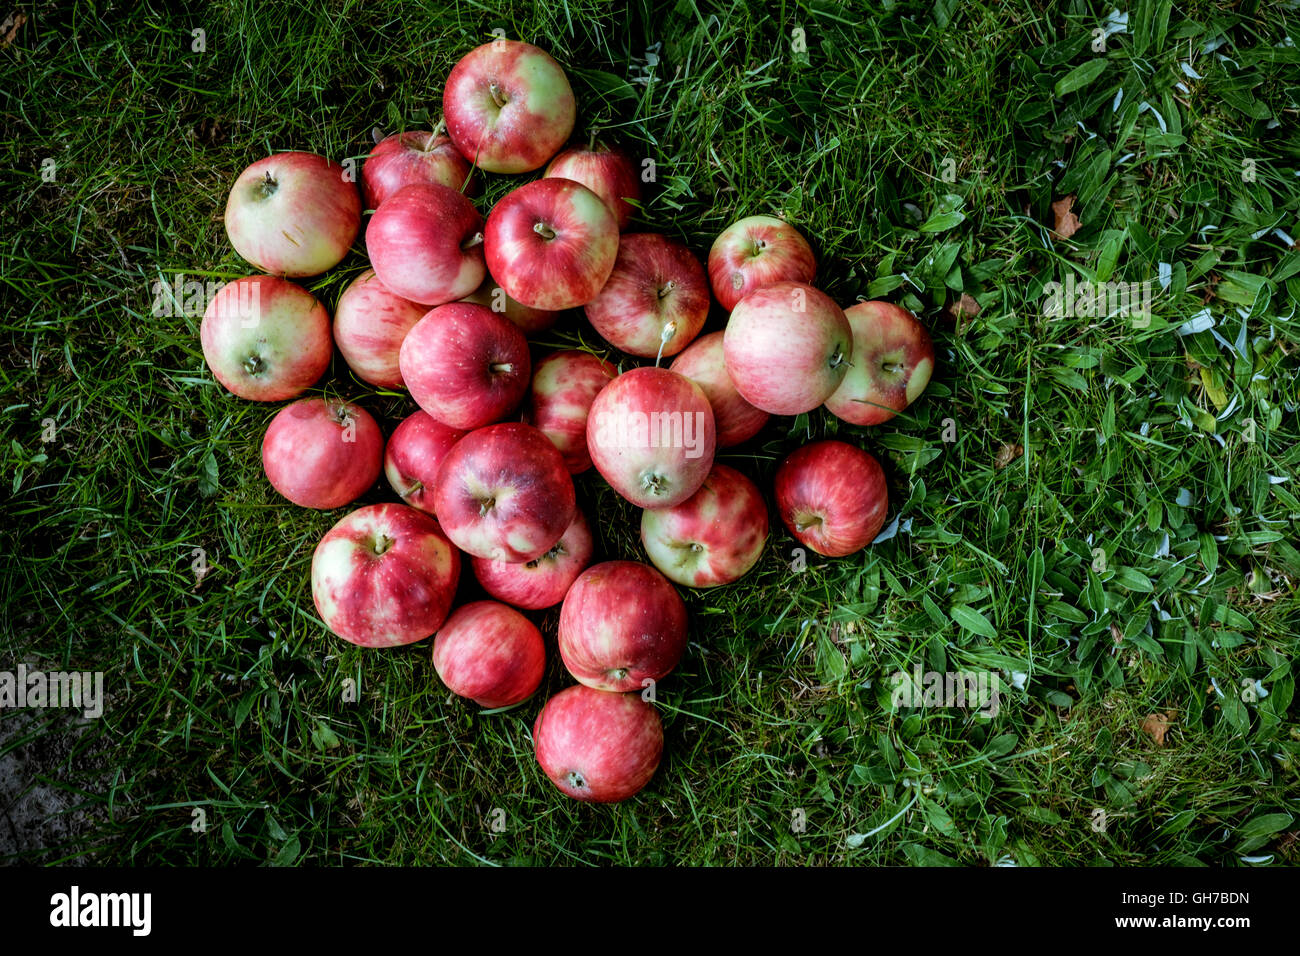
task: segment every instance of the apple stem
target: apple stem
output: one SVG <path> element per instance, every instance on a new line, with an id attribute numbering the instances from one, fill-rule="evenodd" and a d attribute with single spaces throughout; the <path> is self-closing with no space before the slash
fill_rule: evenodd
<path id="1" fill-rule="evenodd" d="M 484 243 L 484 235 L 482 232 L 478 232 L 461 244 L 461 250 L 467 250 Z"/>
<path id="2" fill-rule="evenodd" d="M 656 357 L 655 365 L 657 368 L 662 357 L 664 347 L 676 332 L 677 324 L 675 320 L 666 323 L 661 331 L 659 348 Z M 663 297 L 661 292 L 660 297 Z"/>
<path id="3" fill-rule="evenodd" d="M 539 222 L 534 225 L 534 231 L 545 240 L 552 240 L 556 237 L 556 233 L 550 226 L 543 222 Z"/>
<path id="4" fill-rule="evenodd" d="M 436 140 L 439 136 L 444 134 L 447 128 L 445 116 L 439 120 L 433 131 L 433 139 Z"/>
<path id="5" fill-rule="evenodd" d="M 381 533 L 376 540 L 373 549 L 376 555 L 383 555 L 395 542 L 395 540 Z"/>
<path id="6" fill-rule="evenodd" d="M 513 363 L 496 363 L 491 366 L 491 371 L 500 374 L 507 374 L 513 372 Z"/>
<path id="7" fill-rule="evenodd" d="M 479 517 L 485 517 L 490 510 L 495 506 L 495 498 L 490 498 L 481 502 Z"/>
<path id="8" fill-rule="evenodd" d="M 496 83 L 492 83 L 489 88 L 490 93 L 494 102 L 498 108 L 504 107 L 508 101 L 508 98 L 500 87 Z"/>

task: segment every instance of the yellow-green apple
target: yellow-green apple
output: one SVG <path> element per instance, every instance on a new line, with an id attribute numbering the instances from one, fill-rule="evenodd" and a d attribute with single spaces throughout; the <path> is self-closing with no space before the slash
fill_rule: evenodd
<path id="1" fill-rule="evenodd" d="M 310 292 L 285 279 L 271 276 L 249 276 L 225 285 L 210 301 L 201 322 L 200 337 L 205 360 L 217 380 L 236 397 L 258 401 L 280 401 L 298 396 L 326 372 L 333 354 L 329 313 Z"/>
<path id="2" fill-rule="evenodd" d="M 802 283 L 781 281 L 748 294 L 733 310 L 724 332 L 724 360 L 727 371 L 741 396 L 754 406 L 772 414 L 793 415 L 810 411 L 825 402 L 842 383 L 852 358 L 853 333 L 842 309 L 823 292 Z"/>
<path id="3" fill-rule="evenodd" d="M 616 220 L 597 195 L 580 184 L 567 179 L 551 178 L 533 181 L 510 192 L 496 203 L 486 221 L 484 249 L 488 269 L 509 296 L 529 307 L 553 311 L 583 306 L 598 294 L 613 269 L 620 241 Z"/>
<path id="4" fill-rule="evenodd" d="M 311 571 L 312 596 L 318 613 L 330 631 L 352 643 L 369 647 L 383 647 L 409 644 L 432 636 L 441 626 L 451 608 L 460 574 L 460 556 L 432 516 L 402 504 L 387 503 L 365 506 L 344 516 L 320 541 L 313 556 Z"/>
<path id="5" fill-rule="evenodd" d="M 238 254 L 262 271 L 282 276 L 299 277 L 318 275 L 338 264 L 346 255 L 360 228 L 361 202 L 355 184 L 347 176 L 343 167 L 321 156 L 306 152 L 285 152 L 255 162 L 240 174 L 229 194 L 225 211 L 225 225 L 229 239 Z"/>
<path id="6" fill-rule="evenodd" d="M 520 608 L 535 610 L 551 607 L 561 602 L 573 583 L 590 562 L 594 548 L 591 530 L 580 508 L 569 527 L 554 546 L 539 558 L 522 564 L 471 557 L 471 565 L 478 580 L 488 594 L 497 599 Z"/>
<path id="7" fill-rule="evenodd" d="M 566 795 L 585 802 L 610 803 L 628 799 L 646 786 L 658 768 L 663 749 L 662 725 L 656 709 L 637 694 L 610 694 L 580 685 L 563 690 L 548 700 L 535 721 L 533 732 L 536 759 L 544 773 Z"/>
<path id="8" fill-rule="evenodd" d="M 401 345 L 398 361 L 402 377 L 414 401 L 437 420 L 455 428 L 471 430 L 502 419 L 518 406 L 529 386 L 531 370 L 528 346 L 523 333 L 504 316 L 479 305 L 457 302 L 433 308 L 408 332 Z"/>
<path id="9" fill-rule="evenodd" d="M 456 695 L 467 698 L 485 708 L 509 707 L 522 702 L 532 695 L 541 683 L 545 667 L 545 653 L 542 635 L 534 624 L 516 610 L 496 601 L 483 600 L 466 604 L 453 611 L 436 634 L 432 654 L 434 667 L 443 683 Z"/>
<path id="10" fill-rule="evenodd" d="M 587 448 L 595 467 L 617 493 L 641 508 L 669 507 L 687 499 L 700 487 L 712 466 L 716 443 L 715 424 L 710 404 L 699 386 L 675 372 L 655 367 L 639 367 L 624 373 L 602 389 L 593 401 L 587 423 Z"/>
<path id="11" fill-rule="evenodd" d="M 348 285 L 336 302 L 334 320 L 334 339 L 349 367 L 365 382 L 384 388 L 403 387 L 398 358 L 401 344 L 407 333 L 428 311 L 427 307 L 396 295 L 386 288 L 371 268 L 367 269 Z"/>
<path id="12" fill-rule="evenodd" d="M 641 540 L 653 565 L 673 582 L 690 587 L 705 588 L 731 583 L 744 576 L 760 558 L 767 536 L 768 520 L 766 506 L 756 486 L 743 474 L 721 463 L 717 462 L 699 490 L 685 501 L 673 507 L 643 510 L 641 525 Z"/>
<path id="13" fill-rule="evenodd" d="M 475 291 L 487 275 L 483 252 L 483 219 L 468 198 L 452 188 L 434 183 L 417 183 L 400 188 L 375 211 L 366 230 L 366 244 L 372 267 L 387 288 L 402 297 L 429 307 L 457 300 Z"/>
<path id="14" fill-rule="evenodd" d="M 598 295 L 585 305 L 586 316 L 598 333 L 614 346 L 630 354 L 643 357 L 672 356 L 683 350 L 698 334 L 707 317 L 711 301 L 705 269 L 685 245 L 662 235 L 651 233 L 628 233 L 621 237 L 613 270 Z"/>
<path id="15" fill-rule="evenodd" d="M 534 369 L 529 395 L 527 420 L 549 437 L 560 451 L 570 474 L 578 474 L 591 467 L 592 461 L 587 448 L 587 422 L 592 403 L 599 392 L 618 375 L 614 366 L 590 353 L 574 350 L 562 350 L 545 357 Z"/>
<path id="16" fill-rule="evenodd" d="M 780 281 L 811 283 L 816 273 L 816 259 L 807 241 L 797 229 L 780 219 L 760 215 L 741 219 L 727 228 L 715 240 L 708 255 L 708 271 L 714 294 L 723 308 L 729 311 L 744 297 L 754 291 Z"/>
<path id="17" fill-rule="evenodd" d="M 524 42 L 499 39 L 471 50 L 452 68 L 443 91 L 443 111 L 449 135 L 461 154 L 481 169 L 497 173 L 519 173 L 540 169 L 564 144 L 572 132 L 576 117 L 576 100 L 567 78 L 559 64 L 542 49 Z"/>
<path id="18" fill-rule="evenodd" d="M 840 386 L 825 403 L 827 409 L 841 419 L 856 425 L 876 425 L 888 420 L 907 407 L 924 391 L 932 375 L 935 355 L 931 336 L 909 310 L 889 302 L 867 301 L 850 306 L 845 312 L 853 332 L 853 362 Z"/>
<path id="19" fill-rule="evenodd" d="M 621 147 L 597 142 L 590 147 L 575 146 L 564 149 L 551 160 L 544 173 L 544 177 L 566 178 L 580 183 L 595 192 L 615 215 L 620 231 L 626 230 L 635 209 L 628 199 L 639 202 L 642 196 L 640 179 L 632 159 Z"/>
<path id="20" fill-rule="evenodd" d="M 304 398 L 284 407 L 274 417 L 265 434 L 261 449 L 264 471 L 272 487 L 291 502 L 305 508 L 330 509 L 352 503 L 374 484 L 382 466 L 384 437 L 374 418 L 362 408 L 351 403 L 320 398 Z"/>
<path id="21" fill-rule="evenodd" d="M 409 131 L 388 136 L 380 141 L 363 164 L 361 183 L 366 208 L 376 210 L 386 199 L 404 186 L 416 183 L 434 183 L 473 195 L 472 168 L 448 137 L 425 131 Z"/>
<path id="22" fill-rule="evenodd" d="M 726 370 L 724 358 L 724 332 L 718 331 L 699 337 L 675 358 L 669 369 L 682 375 L 699 385 L 706 395 L 715 417 L 718 447 L 730 447 L 748 440 L 758 433 L 769 420 L 770 414 L 753 406 L 740 395 Z"/>
<path id="23" fill-rule="evenodd" d="M 410 415 L 395 428 L 388 440 L 384 458 L 384 471 L 390 486 L 407 504 L 430 514 L 434 513 L 433 491 L 437 473 L 442 461 L 453 445 L 469 432 L 440 423 L 422 409 Z"/>
<path id="24" fill-rule="evenodd" d="M 454 445 L 440 466 L 434 489 L 435 511 L 446 533 L 459 548 L 476 557 L 520 563 L 540 558 L 555 545 L 572 522 L 577 509 L 573 482 L 556 447 L 544 434 L 530 425 L 515 422 L 490 425 L 471 432 Z"/>
<path id="25" fill-rule="evenodd" d="M 505 291 L 489 274 L 480 287 L 468 296 L 463 297 L 460 301 L 484 306 L 504 315 L 526 335 L 530 335 L 552 328 L 560 316 L 559 312 L 531 308 L 508 296 Z"/>
<path id="26" fill-rule="evenodd" d="M 822 555 L 838 557 L 853 553 L 870 544 L 883 526 L 888 508 L 888 492 L 882 468 L 874 457 L 855 446 L 836 440 L 813 442 L 798 449 L 782 462 L 773 478 L 777 510 L 784 524 L 800 542 Z"/>
<path id="27" fill-rule="evenodd" d="M 558 646 L 565 667 L 578 682 L 601 691 L 619 692 L 643 689 L 671 672 L 679 663 L 687 643 L 687 610 L 679 594 L 666 577 L 650 565 L 634 561 L 615 560 L 592 565 L 577 578 L 563 600 L 558 629 Z"/>

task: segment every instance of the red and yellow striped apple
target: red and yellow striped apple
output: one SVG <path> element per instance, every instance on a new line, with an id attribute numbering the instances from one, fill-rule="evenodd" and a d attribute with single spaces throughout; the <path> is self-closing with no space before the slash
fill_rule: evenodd
<path id="1" fill-rule="evenodd" d="M 820 554 L 832 557 L 845 556 L 866 547 L 881 531 L 888 509 L 888 493 L 883 471 L 878 461 L 860 448 L 838 440 L 826 440 L 805 445 L 788 456 L 778 468 L 774 478 L 774 489 L 778 513 L 789 531 L 803 544 Z"/>
<path id="2" fill-rule="evenodd" d="M 384 471 L 390 485 L 406 504 L 430 514 L 434 513 L 433 492 L 438 470 L 443 459 L 455 443 L 469 432 L 440 423 L 426 412 L 419 410 L 407 417 L 393 431 L 388 440 L 384 457 Z"/>
<path id="3" fill-rule="evenodd" d="M 610 694 L 580 685 L 563 690 L 548 700 L 534 722 L 533 735 L 536 759 L 544 773 L 566 795 L 585 802 L 608 803 L 625 800 L 643 789 L 655 774 L 662 755 L 664 739 L 661 721 L 655 708 L 636 694 Z"/>
<path id="4" fill-rule="evenodd" d="M 351 503 L 367 491 L 378 478 L 383 459 L 384 437 L 375 419 L 361 407 L 350 403 L 319 398 L 304 398 L 284 407 L 276 414 L 265 434 L 261 451 L 264 472 L 273 488 L 291 502 L 305 508 L 332 509 Z"/>
<path id="5" fill-rule="evenodd" d="M 762 215 L 744 218 L 732 224 L 715 239 L 708 256 L 708 271 L 714 295 L 725 310 L 730 311 L 743 298 L 752 292 L 780 281 L 811 283 L 816 274 L 816 259 L 807 241 L 796 228 L 777 218 Z"/>
<path id="6" fill-rule="evenodd" d="M 516 610 L 496 601 L 476 601 L 455 609 L 436 633 L 432 654 L 434 667 L 443 683 L 456 695 L 470 699 L 484 708 L 503 708 L 520 703 L 532 695 L 541 683 L 545 667 L 545 653 L 542 635 L 534 624 Z"/>
<path id="7" fill-rule="evenodd" d="M 570 474 L 578 474 L 591 467 L 592 461 L 587 448 L 587 424 L 591 405 L 601 390 L 617 377 L 616 369 L 609 363 L 590 353 L 577 350 L 562 350 L 548 355 L 534 369 L 530 388 L 527 420 L 549 437 L 560 451 Z"/>
<path id="8" fill-rule="evenodd" d="M 372 216 L 366 231 L 366 245 L 374 271 L 386 287 L 399 296 L 427 306 L 453 302 L 475 291 L 487 275 L 483 251 L 483 219 L 470 200 L 454 189 L 430 182 L 405 186 L 385 200 Z"/>
<path id="9" fill-rule="evenodd" d="M 931 336 L 909 310 L 888 302 L 866 300 L 844 310 L 853 331 L 853 361 L 841 384 L 825 403 L 826 408 L 838 417 L 853 424 L 866 426 L 880 424 L 907 408 L 926 388 L 933 372 L 935 355 Z"/>
<path id="10" fill-rule="evenodd" d="M 365 382 L 384 388 L 403 387 L 398 358 L 401 344 L 407 333 L 428 310 L 425 306 L 404 299 L 387 289 L 372 270 L 368 269 L 351 282 L 340 296 L 335 308 L 334 325 L 334 339 L 349 367 Z"/>

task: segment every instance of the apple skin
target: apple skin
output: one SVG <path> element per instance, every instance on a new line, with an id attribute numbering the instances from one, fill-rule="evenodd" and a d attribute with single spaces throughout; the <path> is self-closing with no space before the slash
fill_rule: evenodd
<path id="1" fill-rule="evenodd" d="M 522 564 L 488 560 L 476 557 L 471 558 L 472 568 L 481 585 L 494 598 L 519 608 L 537 610 L 551 607 L 561 602 L 576 579 L 590 563 L 595 548 L 590 527 L 582 511 L 578 510 L 573 521 L 557 543 L 540 558 Z"/>
<path id="2" fill-rule="evenodd" d="M 768 533 L 767 509 L 758 488 L 743 474 L 721 463 L 716 464 L 699 490 L 683 503 L 672 507 L 642 511 L 641 540 L 654 566 L 674 583 L 695 588 L 709 588 L 734 582 L 749 572 L 761 555 Z"/>
<path id="3" fill-rule="evenodd" d="M 496 601 L 477 601 L 456 608 L 435 635 L 432 656 L 434 667 L 443 683 L 456 695 L 470 699 L 484 708 L 499 708 L 513 706 L 529 698 L 537 689 L 544 675 L 545 653 L 542 635 L 534 624 L 516 610 Z"/>
<path id="4" fill-rule="evenodd" d="M 433 490 L 439 468 L 443 459 L 455 443 L 469 432 L 444 425 L 422 410 L 411 414 L 397 426 L 389 438 L 384 457 L 384 471 L 391 488 L 409 505 L 430 514 L 434 513 Z"/>
<path id="5" fill-rule="evenodd" d="M 587 446 L 587 423 L 592 403 L 601 390 L 619 375 L 613 365 L 592 354 L 576 350 L 562 350 L 545 357 L 534 369 L 530 388 L 527 420 L 549 437 L 560 451 L 570 474 L 578 474 L 590 469 L 592 462 Z"/>
<path id="6" fill-rule="evenodd" d="M 404 386 L 398 360 L 400 346 L 407 333 L 428 311 L 426 307 L 397 296 L 384 286 L 371 268 L 352 281 L 340 296 L 335 307 L 334 326 L 334 340 L 348 365 L 362 381 L 384 388 L 399 388 Z"/>
<path id="7" fill-rule="evenodd" d="M 570 138 L 576 118 L 576 100 L 564 71 L 552 57 L 540 48 L 524 42 L 501 39 L 479 46 L 467 54 L 452 68 L 444 87 L 443 108 L 448 134 L 463 157 L 483 170 L 498 173 L 523 173 L 541 168 Z"/>
<path id="8" fill-rule="evenodd" d="M 780 281 L 792 281 L 807 284 L 812 282 L 816 272 L 816 259 L 807 241 L 797 229 L 779 219 L 768 216 L 751 216 L 733 223 L 716 238 L 708 254 L 708 271 L 714 295 L 725 310 L 731 311 L 739 301 L 752 292 Z"/>
<path id="9" fill-rule="evenodd" d="M 684 601 L 666 577 L 650 565 L 634 561 L 607 561 L 591 566 L 577 578 L 563 600 L 558 629 L 558 646 L 565 667 L 578 682 L 598 690 L 616 692 L 642 690 L 644 681 L 659 681 L 678 665 L 687 645 L 687 613 Z"/>
<path id="10" fill-rule="evenodd" d="M 373 214 L 367 228 L 366 243 L 373 269 L 386 287 L 399 296 L 427 306 L 434 306 L 460 299 L 476 290 L 487 275 L 482 246 L 483 220 L 468 198 L 450 187 L 429 183 L 418 183 L 403 187 L 389 197 Z"/>
<path id="11" fill-rule="evenodd" d="M 201 322 L 200 335 L 205 361 L 218 381 L 235 396 L 254 401 L 281 401 L 296 397 L 321 378 L 330 365 L 333 352 L 328 311 L 310 292 L 291 282 L 274 276 L 249 276 L 225 285 L 210 301 Z"/>
<path id="12" fill-rule="evenodd" d="M 823 292 L 798 282 L 778 282 L 747 295 L 733 310 L 723 335 L 725 369 L 742 397 L 757 408 L 778 415 L 794 415 L 809 411 L 824 403 L 842 383 L 852 358 L 853 331 L 842 309 Z"/>
<path id="13" fill-rule="evenodd" d="M 440 466 L 434 489 L 435 512 L 447 534 L 458 547 L 476 557 L 522 564 L 543 557 L 560 539 L 577 512 L 574 484 L 555 445 L 537 429 L 523 423 L 511 422 L 486 426 L 470 433 L 454 445 Z"/>
<path id="14" fill-rule="evenodd" d="M 355 185 L 346 179 L 343 167 L 321 156 L 306 152 L 288 152 L 269 156 L 250 165 L 238 177 L 229 194 L 224 215 L 227 234 L 237 254 L 264 272 L 291 277 L 317 276 L 338 264 L 347 254 L 361 227 L 361 202 Z"/>
<path id="15" fill-rule="evenodd" d="M 525 184 L 500 199 L 489 214 L 485 229 L 484 253 L 489 270 L 509 296 L 526 306 L 555 312 L 584 305 L 597 296 L 613 269 L 620 243 L 616 219 L 595 193 L 578 183 L 562 178 L 545 178 Z"/>
<path id="16" fill-rule="evenodd" d="M 363 164 L 361 181 L 362 193 L 366 208 L 375 210 L 389 197 L 403 187 L 415 183 L 434 183 L 473 195 L 472 167 L 459 152 L 449 138 L 426 131 L 409 131 L 390 135 L 379 142 Z"/>
<path id="17" fill-rule="evenodd" d="M 788 530 L 803 544 L 826 557 L 841 557 L 858 551 L 870 544 L 883 526 L 888 509 L 888 492 L 883 471 L 878 461 L 865 451 L 841 441 L 827 440 L 804 445 L 787 457 L 778 468 L 774 478 L 774 489 L 778 513 Z"/>
<path id="18" fill-rule="evenodd" d="M 388 647 L 413 643 L 435 634 L 450 610 L 460 575 L 460 556 L 432 516 L 401 504 L 387 503 L 365 506 L 344 516 L 320 541 L 313 556 L 311 572 L 313 599 L 318 613 L 330 631 L 354 644 L 369 647 Z"/>
<path id="19" fill-rule="evenodd" d="M 551 329 L 561 316 L 559 312 L 528 307 L 507 295 L 505 291 L 489 274 L 480 287 L 468 296 L 463 297 L 460 301 L 484 306 L 506 317 L 527 336 Z"/>
<path id="20" fill-rule="evenodd" d="M 362 408 L 351 403 L 306 397 L 282 408 L 273 419 L 264 436 L 261 452 L 264 471 L 272 487 L 289 501 L 302 507 L 325 510 L 341 507 L 357 499 L 375 483 L 382 465 L 384 437 L 375 419 Z"/>
<path id="21" fill-rule="evenodd" d="M 656 772 L 662 756 L 664 739 L 661 721 L 655 708 L 636 694 L 609 694 L 580 685 L 568 688 L 549 699 L 537 717 L 533 729 L 536 759 L 546 776 L 566 795 L 585 802 L 614 803 L 631 797 L 643 789 Z"/>
<path id="22" fill-rule="evenodd" d="M 622 236 L 613 270 L 597 296 L 585 306 L 586 316 L 598 333 L 612 345 L 630 354 L 642 357 L 670 356 L 679 353 L 697 336 L 707 317 L 711 302 L 708 280 L 703 267 L 686 246 L 665 236 L 652 233 L 629 233 Z"/>
<path id="23" fill-rule="evenodd" d="M 621 147 L 598 143 L 593 147 L 574 146 L 563 150 L 550 161 L 543 176 L 566 178 L 580 183 L 595 192 L 615 216 L 620 232 L 625 231 L 636 209 L 626 199 L 638 201 L 642 198 L 641 183 L 632 159 Z"/>
<path id="24" fill-rule="evenodd" d="M 755 407 L 741 396 L 726 370 L 723 345 L 724 332 L 718 331 L 699 337 L 677 356 L 669 369 L 698 384 L 704 392 L 714 413 L 718 447 L 730 447 L 744 442 L 755 436 L 770 419 L 769 413 Z"/>
<path id="25" fill-rule="evenodd" d="M 625 372 L 599 392 L 592 404 L 587 423 L 587 448 L 595 467 L 616 492 L 640 508 L 669 507 L 688 499 L 701 486 L 711 469 L 716 445 L 715 425 L 712 411 L 701 387 L 675 372 L 655 367 L 641 367 Z M 671 427 L 674 420 L 680 422 L 680 433 Z M 669 431 L 667 439 L 662 436 L 666 427 Z"/>
<path id="26" fill-rule="evenodd" d="M 908 407 L 926 388 L 933 372 L 935 355 L 931 336 L 909 310 L 888 302 L 869 301 L 857 303 L 844 311 L 853 332 L 853 363 L 839 387 L 825 403 L 826 408 L 842 420 L 861 426 L 877 425 L 890 419 Z"/>
<path id="27" fill-rule="evenodd" d="M 531 372 L 528 344 L 522 332 L 505 317 L 482 306 L 457 302 L 431 309 L 406 335 L 399 352 L 399 369 L 413 399 L 425 411 L 444 424 L 469 431 L 502 419 L 519 405 L 528 388 Z"/>

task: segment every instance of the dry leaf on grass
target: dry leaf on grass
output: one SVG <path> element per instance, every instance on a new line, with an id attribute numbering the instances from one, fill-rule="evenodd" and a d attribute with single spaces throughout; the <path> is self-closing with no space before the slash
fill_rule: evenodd
<path id="1" fill-rule="evenodd" d="M 945 312 L 954 320 L 960 320 L 967 317 L 974 317 L 980 313 L 981 308 L 976 300 L 967 293 L 962 293 L 960 299 L 948 304 L 945 308 Z"/>
<path id="2" fill-rule="evenodd" d="M 1141 727 L 1142 731 L 1150 735 L 1157 746 L 1162 748 L 1165 744 L 1165 736 L 1172 722 L 1173 712 L 1167 713 L 1152 713 L 1145 718 Z"/>
<path id="3" fill-rule="evenodd" d="M 1076 197 L 1072 194 L 1056 201 L 1051 204 L 1055 225 L 1052 231 L 1058 238 L 1067 239 L 1078 231 L 1082 224 L 1075 214 L 1071 211 Z"/>
<path id="4" fill-rule="evenodd" d="M 1023 454 L 1023 447 L 1019 444 L 1005 443 L 1000 446 L 994 460 L 995 469 L 1001 470 Z"/>
<path id="5" fill-rule="evenodd" d="M 11 12 L 0 25 L 0 32 L 4 33 L 3 37 L 0 41 L 0 47 L 6 47 L 13 43 L 16 37 L 18 31 L 27 20 L 26 15 L 20 13 L 16 15 Z"/>

